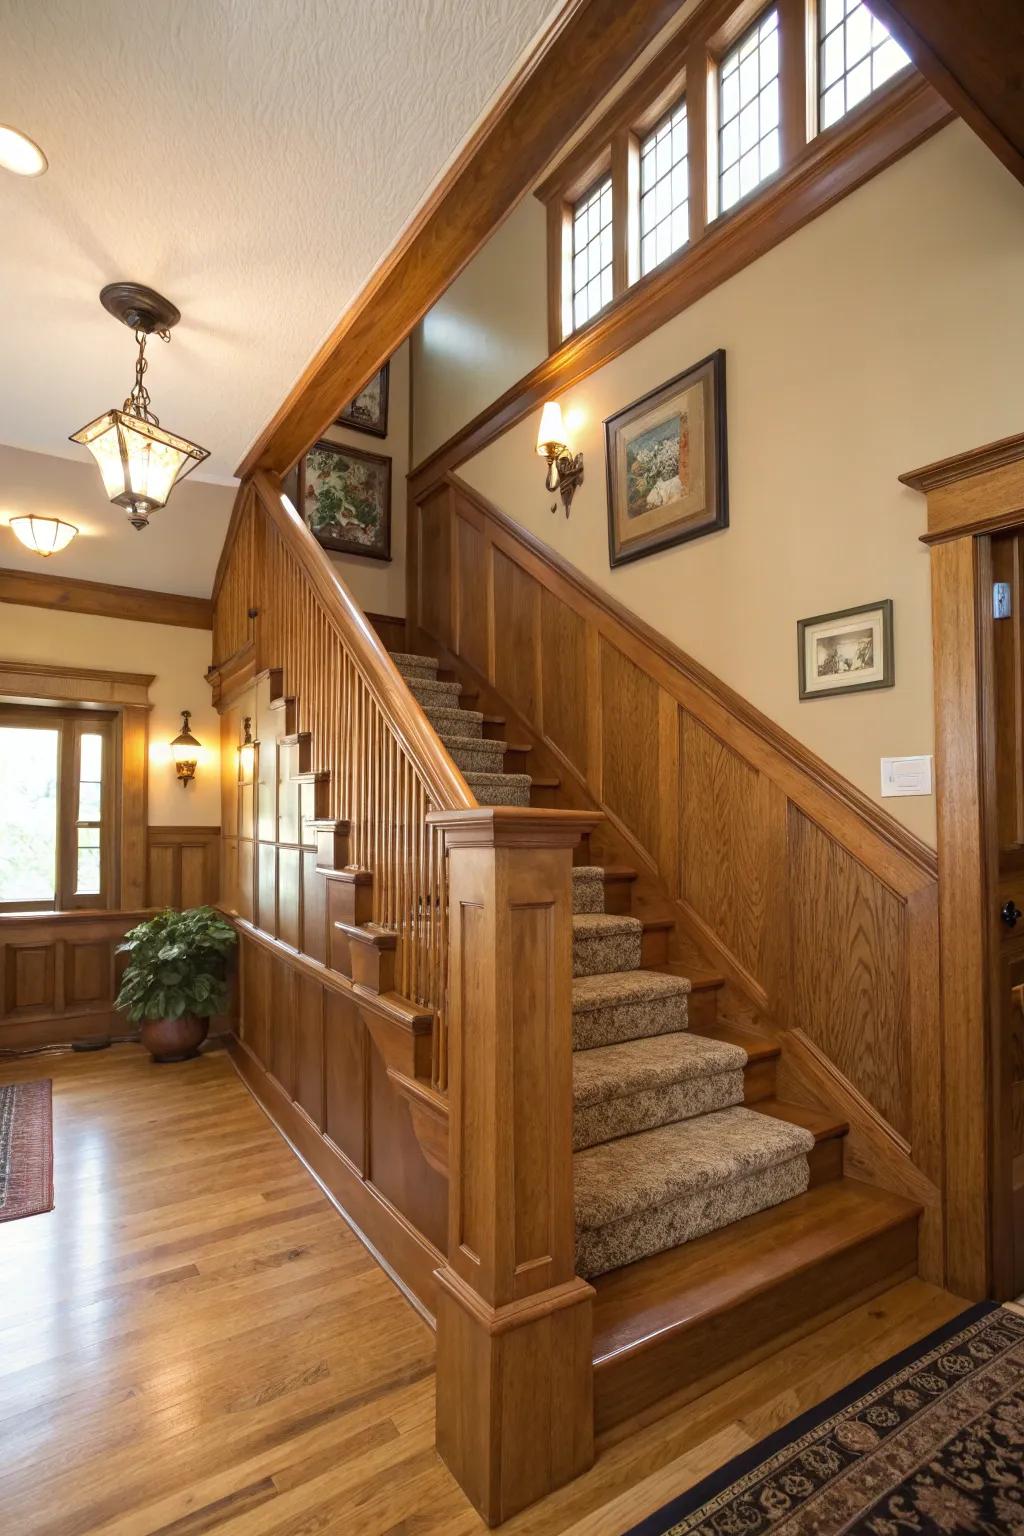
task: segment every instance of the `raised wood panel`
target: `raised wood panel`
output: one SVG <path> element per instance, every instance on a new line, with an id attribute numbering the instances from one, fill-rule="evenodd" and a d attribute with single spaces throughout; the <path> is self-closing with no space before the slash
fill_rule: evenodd
<path id="1" fill-rule="evenodd" d="M 85 943 L 66 943 L 64 954 L 64 991 L 67 1005 L 94 1003 L 111 999 L 112 952 L 109 942 L 96 941 Z"/>
<path id="2" fill-rule="evenodd" d="M 540 590 L 534 579 L 513 560 L 496 550 L 493 557 L 493 632 L 497 638 L 493 674 L 495 686 L 529 718 L 536 718 L 539 701 L 540 623 Z"/>
<path id="3" fill-rule="evenodd" d="M 301 975 L 298 981 L 297 1010 L 295 1024 L 295 1057 L 294 1098 L 318 1130 L 323 1132 L 325 1121 L 324 1029 L 325 1000 L 323 988 L 311 977 Z"/>
<path id="4" fill-rule="evenodd" d="M 294 949 L 302 948 L 301 917 L 301 849 L 281 846 L 278 850 L 277 869 L 277 936 Z"/>
<path id="5" fill-rule="evenodd" d="M 37 1009 L 56 1009 L 57 944 L 51 942 L 7 946 L 7 983 L 5 1001 L 5 1011 L 12 1014 Z"/>
<path id="6" fill-rule="evenodd" d="M 11 914 L 0 917 L 0 1047 L 19 1050 L 67 1044 L 76 1039 L 130 1035 L 133 1029 L 113 1007 L 123 963 L 114 953 L 125 933 L 148 914 L 141 912 L 80 911 L 67 913 Z"/>
<path id="7" fill-rule="evenodd" d="M 220 895 L 220 828 L 206 826 L 151 826 L 147 833 L 147 904 L 152 907 L 189 908 L 216 903 Z M 225 884 L 225 892 L 233 888 Z"/>
<path id="8" fill-rule="evenodd" d="M 646 851 L 656 858 L 660 819 L 658 766 L 659 708 L 657 684 L 614 645 L 603 639 L 600 648 L 602 741 L 602 781 L 604 802 L 637 838 Z"/>
<path id="9" fill-rule="evenodd" d="M 790 817 L 790 887 L 792 894 L 792 1020 L 905 1139 L 912 1137 L 906 917 L 905 904 L 805 816 L 794 810 Z"/>
<path id="10" fill-rule="evenodd" d="M 451 609 L 451 570 L 452 564 L 450 494 L 446 486 L 436 495 L 427 499 L 420 508 L 417 560 L 419 583 L 418 615 L 420 624 L 433 636 L 445 643 L 451 639 L 450 621 Z"/>
<path id="11" fill-rule="evenodd" d="M 329 993 L 325 999 L 326 1009 L 324 1044 L 325 1079 L 325 1133 L 362 1176 L 368 1173 L 366 1137 L 368 1084 L 367 1079 L 368 1038 L 362 1026 L 354 1000 L 337 993 Z"/>
<path id="12" fill-rule="evenodd" d="M 425 1162 L 423 1151 L 413 1128 L 408 1100 L 397 1093 L 389 1077 L 387 1064 L 371 1040 L 368 1046 L 366 1059 L 369 1077 L 368 1145 L 369 1159 L 369 1176 L 373 1184 L 397 1210 L 401 1210 L 437 1249 L 444 1249 L 447 1232 L 447 1180 Z"/>
<path id="13" fill-rule="evenodd" d="M 542 690 L 543 717 L 549 737 L 574 767 L 582 773 L 586 771 L 590 706 L 587 682 L 587 646 L 586 625 L 581 617 L 546 590 L 541 591 L 541 646 L 543 662 Z"/>
<path id="14" fill-rule="evenodd" d="M 456 520 L 457 558 L 457 602 L 458 624 L 456 648 L 476 670 L 486 674 L 488 667 L 488 624 L 486 583 L 479 578 L 486 565 L 483 534 L 462 516 Z"/>

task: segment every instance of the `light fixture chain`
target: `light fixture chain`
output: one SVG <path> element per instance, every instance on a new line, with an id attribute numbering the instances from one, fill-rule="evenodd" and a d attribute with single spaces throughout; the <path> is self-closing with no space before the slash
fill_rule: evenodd
<path id="1" fill-rule="evenodd" d="M 148 368 L 145 352 L 147 333 L 141 329 L 136 329 L 135 334 L 139 349 L 135 371 L 135 384 L 123 407 L 124 412 L 155 425 L 159 425 L 159 418 L 150 410 L 151 398 L 144 384 L 144 376 Z M 164 340 L 170 339 L 166 332 L 159 333 Z"/>

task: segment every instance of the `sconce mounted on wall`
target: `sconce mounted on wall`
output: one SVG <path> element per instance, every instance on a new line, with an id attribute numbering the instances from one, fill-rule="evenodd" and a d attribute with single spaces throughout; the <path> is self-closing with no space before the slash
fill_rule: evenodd
<path id="1" fill-rule="evenodd" d="M 143 381 L 148 365 L 145 355 L 146 339 L 154 333 L 168 343 L 170 330 L 181 318 L 177 307 L 150 288 L 135 283 L 119 282 L 105 286 L 99 297 L 105 309 L 133 330 L 138 347 L 135 384 L 120 409 L 110 409 L 71 436 L 70 440 L 87 446 L 95 458 L 109 499 L 127 510 L 131 525 L 138 530 L 147 526 L 151 512 L 165 505 L 175 485 L 209 456 L 209 451 L 161 427 L 159 419 L 150 409 L 151 399 Z"/>
<path id="2" fill-rule="evenodd" d="M 537 454 L 547 459 L 548 469 L 545 484 L 547 491 L 559 493 L 568 519 L 572 499 L 576 488 L 583 480 L 583 456 L 581 451 L 573 455 L 567 443 L 560 405 L 553 401 L 547 401 L 543 407 L 537 441 Z M 556 504 L 552 503 L 551 512 L 555 514 Z"/>
<path id="3" fill-rule="evenodd" d="M 199 752 L 201 744 L 191 731 L 189 723 L 192 711 L 182 709 L 182 731 L 170 743 L 174 758 L 177 778 L 184 789 L 194 780 Z"/>
<path id="4" fill-rule="evenodd" d="M 255 752 L 256 746 L 251 733 L 252 718 L 247 716 L 243 722 L 243 740 L 238 749 L 238 782 L 242 784 L 248 784 L 253 782 L 255 775 Z"/>
<path id="5" fill-rule="evenodd" d="M 28 514 L 10 518 L 9 525 L 17 538 L 26 548 L 46 558 L 66 548 L 77 535 L 78 527 L 56 517 Z"/>

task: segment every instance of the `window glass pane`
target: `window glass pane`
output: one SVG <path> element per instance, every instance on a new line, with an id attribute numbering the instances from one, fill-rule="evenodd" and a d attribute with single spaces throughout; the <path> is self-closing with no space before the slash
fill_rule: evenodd
<path id="1" fill-rule="evenodd" d="M 79 827 L 77 834 L 77 862 L 76 895 L 91 895 L 100 893 L 100 831 L 98 827 Z"/>
<path id="2" fill-rule="evenodd" d="M 0 903 L 55 901 L 59 759 L 59 730 L 0 726 Z"/>
<path id="3" fill-rule="evenodd" d="M 652 131 L 640 145 L 641 167 L 640 248 L 641 252 L 641 272 L 645 274 L 688 241 L 688 152 L 686 106 L 683 99 Z"/>
<path id="4" fill-rule="evenodd" d="M 754 25 L 722 62 L 719 72 L 719 212 L 724 212 L 779 168 L 779 60 L 777 11 L 770 10 Z"/>
<path id="5" fill-rule="evenodd" d="M 101 819 L 102 755 L 102 737 L 96 733 L 84 733 L 80 736 L 79 799 L 78 820 L 96 822 Z"/>
<path id="6" fill-rule="evenodd" d="M 102 753 L 103 737 L 97 733 L 82 733 L 80 740 L 80 774 L 83 781 L 100 781 L 102 768 Z"/>
<path id="7" fill-rule="evenodd" d="M 827 0 L 819 6 L 819 131 L 829 127 L 910 63 L 909 57 L 861 0 Z"/>
<path id="8" fill-rule="evenodd" d="M 612 294 L 612 185 L 609 177 L 580 199 L 573 211 L 573 328 L 582 326 L 610 301 Z"/>

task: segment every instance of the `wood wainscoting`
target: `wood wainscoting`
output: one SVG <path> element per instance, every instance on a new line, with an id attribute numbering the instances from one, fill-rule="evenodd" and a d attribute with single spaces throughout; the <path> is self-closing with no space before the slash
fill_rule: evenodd
<path id="1" fill-rule="evenodd" d="M 216 903 L 219 892 L 219 860 L 220 828 L 215 826 L 151 826 L 147 835 L 147 902 L 150 907 L 188 908 Z"/>
<path id="2" fill-rule="evenodd" d="M 410 513 L 408 620 L 411 648 L 443 652 L 476 680 L 486 710 L 488 685 L 519 713 L 506 727 L 535 741 L 533 763 L 552 758 L 565 802 L 600 807 L 621 837 L 630 860 L 666 893 L 679 933 L 727 982 L 725 1012 L 781 1033 L 780 1083 L 787 1098 L 828 1105 L 850 1123 L 846 1171 L 917 1200 L 926 1210 L 921 1227 L 921 1273 L 938 1282 L 944 1275 L 942 1132 L 935 855 L 817 757 L 452 476 Z"/>
<path id="3" fill-rule="evenodd" d="M 25 1050 L 112 1035 L 124 1036 L 132 1031 L 113 1007 L 124 963 L 115 950 L 126 932 L 149 914 L 143 911 L 78 911 L 59 913 L 0 915 L 0 1050 Z"/>

